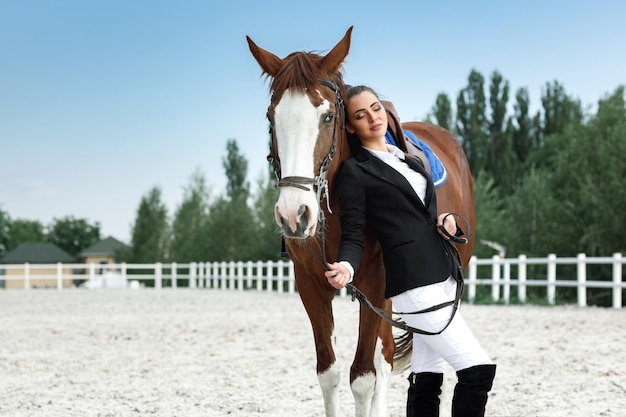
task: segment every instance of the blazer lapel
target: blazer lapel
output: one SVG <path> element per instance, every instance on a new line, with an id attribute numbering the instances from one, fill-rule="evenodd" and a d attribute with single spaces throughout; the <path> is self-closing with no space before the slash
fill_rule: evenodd
<path id="1" fill-rule="evenodd" d="M 406 157 L 405 161 L 411 168 L 425 177 L 427 181 L 427 186 L 425 198 L 425 206 L 428 207 L 433 196 L 434 192 L 434 184 L 430 175 L 426 170 L 423 165 L 416 160 L 410 157 Z"/>
<path id="2" fill-rule="evenodd" d="M 359 158 L 359 164 L 365 171 L 394 186 L 413 199 L 420 205 L 427 209 L 432 197 L 433 184 L 430 177 L 421 165 L 416 161 L 411 158 L 406 158 L 405 162 L 414 170 L 426 177 L 427 183 L 426 197 L 424 202 L 419 198 L 406 178 L 393 168 L 368 152 L 364 150 L 364 154 Z"/>

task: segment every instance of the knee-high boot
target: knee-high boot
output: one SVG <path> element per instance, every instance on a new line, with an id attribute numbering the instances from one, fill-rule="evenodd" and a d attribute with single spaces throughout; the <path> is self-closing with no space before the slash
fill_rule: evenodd
<path id="1" fill-rule="evenodd" d="M 478 365 L 457 372 L 458 381 L 455 387 L 452 402 L 452 417 L 482 417 L 484 416 L 488 393 L 491 389 L 495 375 L 496 365 Z"/>
<path id="2" fill-rule="evenodd" d="M 423 373 L 411 373 L 408 378 L 410 384 L 407 396 L 407 417 L 439 417 L 439 410 L 441 387 L 443 380 L 443 373 L 433 373 L 425 372 Z"/>

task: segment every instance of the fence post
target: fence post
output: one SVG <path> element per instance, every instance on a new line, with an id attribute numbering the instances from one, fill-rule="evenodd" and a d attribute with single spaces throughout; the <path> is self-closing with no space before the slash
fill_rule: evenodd
<path id="1" fill-rule="evenodd" d="M 196 280 L 197 268 L 197 263 L 195 262 L 191 262 L 189 272 L 189 288 L 196 288 L 197 284 Z"/>
<path id="2" fill-rule="evenodd" d="M 527 256 L 525 255 L 519 255 L 518 260 L 519 258 L 518 269 L 518 279 L 519 283 L 518 290 L 518 298 L 521 303 L 526 303 L 526 288 L 527 270 L 526 266 Z"/>
<path id="3" fill-rule="evenodd" d="M 261 291 L 263 287 L 263 273 L 262 275 L 263 267 L 263 262 L 259 260 L 256 265 L 256 273 L 255 277 L 257 285 L 256 284 L 257 291 Z"/>
<path id="4" fill-rule="evenodd" d="M 162 264 L 158 261 L 155 265 L 155 288 L 157 289 L 161 289 L 162 287 Z"/>
<path id="5" fill-rule="evenodd" d="M 227 265 L 226 261 L 223 261 L 219 263 L 218 274 L 218 288 L 221 289 L 226 289 L 226 279 L 225 279 L 227 272 Z"/>
<path id="6" fill-rule="evenodd" d="M 284 263 L 282 260 L 278 260 L 280 261 L 277 261 L 277 292 L 279 293 L 283 293 L 284 271 Z"/>
<path id="7" fill-rule="evenodd" d="M 27 290 L 30 288 L 30 265 L 27 261 L 24 265 L 24 289 Z"/>
<path id="8" fill-rule="evenodd" d="M 235 266 L 235 262 L 231 260 L 228 264 L 228 273 L 227 275 L 228 279 L 228 283 L 227 288 L 231 290 L 233 290 L 235 286 L 235 279 L 236 275 Z"/>
<path id="9" fill-rule="evenodd" d="M 577 279 L 578 307 L 586 307 L 587 303 L 586 288 L 586 255 L 583 253 L 579 253 L 577 256 Z"/>
<path id="10" fill-rule="evenodd" d="M 95 278 L 95 262 L 94 264 L 93 262 L 89 264 L 89 279 L 92 283 Z M 104 286 L 104 281 L 103 283 L 103 288 Z"/>
<path id="11" fill-rule="evenodd" d="M 476 294 L 477 272 L 477 256 L 471 256 L 469 264 L 468 273 L 469 276 L 468 281 L 468 297 L 469 303 L 473 304 L 475 300 Z"/>
<path id="12" fill-rule="evenodd" d="M 288 269 L 289 289 L 289 294 L 294 294 L 295 292 L 295 279 L 294 264 L 290 259 L 288 262 Z"/>
<path id="13" fill-rule="evenodd" d="M 218 288 L 219 278 L 218 280 L 219 274 L 219 265 L 217 261 L 211 262 L 205 262 L 206 278 L 206 288 L 213 289 Z"/>
<path id="14" fill-rule="evenodd" d="M 124 261 L 121 265 L 121 274 L 124 281 L 125 282 L 127 282 L 127 265 Z"/>
<path id="15" fill-rule="evenodd" d="M 238 291 L 243 291 L 244 284 L 243 275 L 243 263 L 242 261 L 238 261 L 236 265 L 237 286 Z"/>
<path id="16" fill-rule="evenodd" d="M 253 265 L 252 261 L 247 261 L 246 266 L 246 274 L 245 272 L 246 279 L 246 287 L 244 288 L 248 289 L 251 288 L 252 284 L 252 273 Z"/>
<path id="17" fill-rule="evenodd" d="M 613 264 L 613 308 L 622 308 L 622 290 L 621 286 L 622 280 L 621 281 L 622 273 L 622 253 L 614 253 L 613 256 L 614 261 Z"/>
<path id="18" fill-rule="evenodd" d="M 175 289 L 176 287 L 177 289 L 177 264 L 176 262 L 172 262 L 171 267 L 171 287 Z"/>
<path id="19" fill-rule="evenodd" d="M 549 254 L 548 257 L 547 282 L 548 280 L 547 287 L 547 295 L 548 303 L 552 305 L 555 304 L 555 293 L 556 271 L 556 254 Z"/>
<path id="20" fill-rule="evenodd" d="M 200 288 L 207 288 L 210 284 L 208 280 L 208 277 L 210 273 L 210 263 L 208 262 L 200 262 L 199 265 L 200 268 L 199 273 L 199 284 Z"/>
<path id="21" fill-rule="evenodd" d="M 274 275 L 273 267 L 274 265 L 272 261 L 267 261 L 266 266 L 267 264 L 267 271 L 266 269 L 267 274 L 266 276 L 267 280 L 267 284 L 266 291 L 269 292 L 273 291 L 273 287 Z"/>
<path id="22" fill-rule="evenodd" d="M 57 283 L 57 290 L 61 290 L 63 286 L 62 283 L 62 277 L 63 279 L 62 270 L 62 264 L 59 262 L 57 262 L 56 269 L 57 275 L 56 273 Z"/>
<path id="23" fill-rule="evenodd" d="M 511 300 L 511 263 L 506 261 L 505 259 L 502 259 L 502 262 L 504 262 L 504 284 L 503 295 L 505 304 L 510 304 Z"/>
<path id="24" fill-rule="evenodd" d="M 501 264 L 500 259 L 501 259 L 499 255 L 494 255 L 492 258 L 493 261 L 492 266 L 492 298 L 494 302 L 499 301 L 500 297 L 500 280 Z"/>

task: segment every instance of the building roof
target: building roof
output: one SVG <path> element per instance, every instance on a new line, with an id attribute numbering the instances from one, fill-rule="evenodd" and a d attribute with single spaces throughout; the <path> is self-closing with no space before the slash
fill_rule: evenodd
<path id="1" fill-rule="evenodd" d="M 50 243 L 22 243 L 13 250 L 6 253 L 4 257 L 0 259 L 0 263 L 5 264 L 19 264 L 23 263 L 42 264 L 55 263 L 59 262 L 66 263 L 71 263 L 76 262 L 75 258 L 54 244 Z"/>
<path id="2" fill-rule="evenodd" d="M 82 258 L 98 256 L 111 256 L 115 255 L 118 250 L 127 248 L 127 245 L 112 237 L 107 237 L 106 239 L 98 241 L 89 247 L 80 252 L 79 256 Z"/>

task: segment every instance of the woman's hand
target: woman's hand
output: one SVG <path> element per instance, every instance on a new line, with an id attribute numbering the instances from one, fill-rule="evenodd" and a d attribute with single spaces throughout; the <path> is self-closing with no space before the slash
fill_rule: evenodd
<path id="1" fill-rule="evenodd" d="M 457 225 L 454 216 L 449 213 L 443 213 L 438 216 L 437 229 L 439 233 L 444 239 L 448 240 L 451 238 L 444 233 L 444 232 L 439 229 L 442 225 L 444 228 L 450 235 L 455 236 L 457 229 Z"/>
<path id="2" fill-rule="evenodd" d="M 327 279 L 330 285 L 337 289 L 340 289 L 346 286 L 350 281 L 350 273 L 348 269 L 343 265 L 336 262 L 332 264 L 327 264 L 329 270 L 325 272 L 325 276 Z"/>

